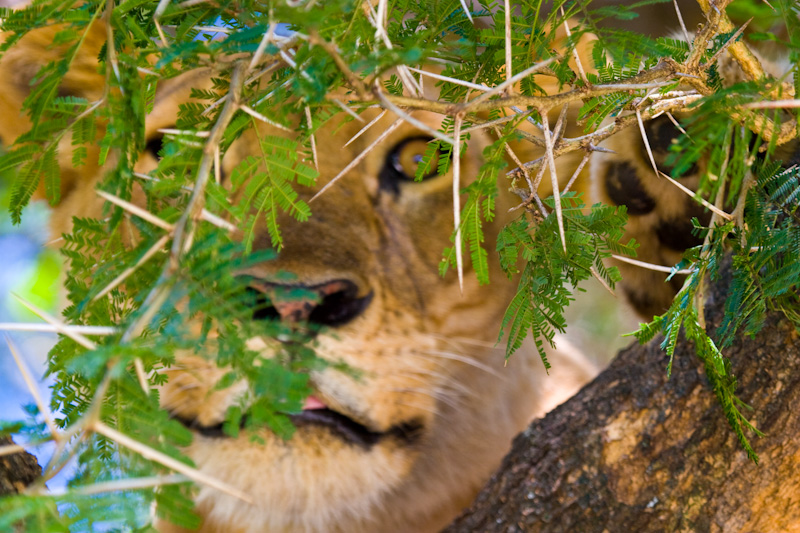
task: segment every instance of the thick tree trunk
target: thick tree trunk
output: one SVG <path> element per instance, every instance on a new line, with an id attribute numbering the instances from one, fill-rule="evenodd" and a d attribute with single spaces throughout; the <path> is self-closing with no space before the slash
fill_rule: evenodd
<path id="1" fill-rule="evenodd" d="M 740 398 L 752 407 L 750 421 L 767 435 L 750 439 L 761 460 L 758 466 L 749 461 L 728 425 L 691 346 L 683 342 L 676 352 L 672 378 L 666 379 L 666 359 L 657 339 L 646 346 L 633 346 L 619 353 L 610 367 L 572 399 L 532 425 L 516 439 L 504 463 L 473 504 L 446 532 L 647 532 L 651 531 L 734 532 L 800 532 L 800 341 L 792 325 L 773 315 L 756 339 L 743 339 L 723 351 L 731 360 Z M 718 284 L 709 298 L 706 314 L 710 332 L 720 322 L 724 293 Z"/>

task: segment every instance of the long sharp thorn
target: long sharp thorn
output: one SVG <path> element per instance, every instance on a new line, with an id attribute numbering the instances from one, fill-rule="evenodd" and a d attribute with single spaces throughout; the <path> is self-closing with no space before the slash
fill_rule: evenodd
<path id="1" fill-rule="evenodd" d="M 455 247 L 457 270 L 460 291 L 463 295 L 463 268 L 462 245 L 462 238 L 460 212 L 460 150 L 461 146 L 460 139 L 460 132 L 462 121 L 462 116 L 456 115 L 454 123 L 453 173 L 453 208 L 455 231 Z"/>

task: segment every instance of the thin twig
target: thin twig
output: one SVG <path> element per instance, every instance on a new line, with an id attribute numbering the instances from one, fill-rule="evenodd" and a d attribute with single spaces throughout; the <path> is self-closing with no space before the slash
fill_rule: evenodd
<path id="1" fill-rule="evenodd" d="M 544 206 L 539 200 L 538 194 L 538 190 L 543 179 L 545 170 L 547 169 L 547 166 L 543 164 L 539 166 L 536 177 L 534 178 L 533 183 L 532 190 L 536 192 L 535 197 L 543 214 L 545 215 L 549 212 L 544 208 Z M 542 162 L 546 156 L 546 155 L 539 158 Z"/>
<path id="2" fill-rule="evenodd" d="M 27 367 L 24 363 L 11 339 L 8 334 L 4 334 L 6 342 L 20 373 L 40 412 L 43 417 L 53 439 L 57 441 L 61 439 L 61 435 L 40 395 L 37 387 Z"/>
<path id="3" fill-rule="evenodd" d="M 556 123 L 553 129 L 553 143 L 555 144 L 563 134 L 566 124 L 566 118 L 570 103 L 566 103 L 562 108 Z"/>
<path id="4" fill-rule="evenodd" d="M 668 118 L 679 131 L 685 136 L 690 138 L 687 132 L 680 124 L 670 112 L 665 113 Z"/>
<path id="5" fill-rule="evenodd" d="M 181 130 L 170 128 L 162 128 L 157 130 L 157 132 L 167 135 L 182 135 L 193 136 L 203 138 L 207 138 L 211 133 L 207 131 Z"/>
<path id="6" fill-rule="evenodd" d="M 332 97 L 328 97 L 328 100 L 331 101 L 339 107 L 348 114 L 363 124 L 365 122 L 363 118 L 349 107 L 336 98 Z"/>
<path id="7" fill-rule="evenodd" d="M 217 185 L 221 185 L 221 155 L 219 146 L 217 146 L 214 153 L 214 159 L 213 163 L 214 167 L 214 178 Z"/>
<path id="8" fill-rule="evenodd" d="M 143 363 L 140 357 L 135 357 L 133 362 L 134 364 L 134 370 L 136 374 L 139 385 L 147 397 L 150 393 L 150 385 L 149 380 L 146 375 Z"/>
<path id="9" fill-rule="evenodd" d="M 658 265 L 615 254 L 612 254 L 611 257 L 617 260 L 650 270 L 660 272 L 671 273 L 675 270 L 671 267 Z M 696 269 L 683 269 L 675 271 L 676 274 L 692 274 Z"/>
<path id="10" fill-rule="evenodd" d="M 25 448 L 22 446 L 14 444 L 6 445 L 0 446 L 0 457 L 13 454 L 25 452 Z"/>
<path id="11" fill-rule="evenodd" d="M 209 33 L 218 33 L 229 34 L 235 31 L 230 28 L 218 26 L 194 26 L 193 28 L 199 31 Z"/>
<path id="12" fill-rule="evenodd" d="M 413 117 L 408 113 L 402 110 L 391 102 L 382 91 L 381 91 L 376 87 L 376 93 L 382 104 L 397 115 L 410 124 L 428 133 L 433 137 L 452 145 L 454 144 L 454 139 Z"/>
<path id="13" fill-rule="evenodd" d="M 580 78 L 586 86 L 589 82 L 582 64 L 578 51 L 577 47 L 578 46 L 574 47 L 572 52 Z M 564 20 L 564 26 L 567 37 L 570 38 L 572 34 L 569 25 L 569 20 Z M 562 5 L 560 8 L 561 17 L 565 17 L 565 13 Z"/>
<path id="14" fill-rule="evenodd" d="M 470 21 L 470 22 L 474 24 L 474 19 L 473 21 L 472 15 L 468 7 L 467 6 L 466 0 L 460 0 L 460 1 L 465 13 Z"/>
<path id="15" fill-rule="evenodd" d="M 674 84 L 674 80 L 668 80 L 666 81 L 659 81 L 644 83 L 630 83 L 632 84 L 622 83 L 598 84 L 592 87 L 595 89 L 610 91 L 644 90 L 652 89 L 666 86 Z"/>
<path id="16" fill-rule="evenodd" d="M 511 13 L 510 0 L 504 0 L 505 44 L 505 73 L 507 81 L 513 77 L 512 72 L 512 56 L 511 33 Z M 506 88 L 510 91 L 511 85 Z M 506 93 L 510 95 L 510 92 Z"/>
<path id="17" fill-rule="evenodd" d="M 227 101 L 228 95 L 226 94 L 215 101 L 208 106 L 204 110 L 201 114 L 201 116 L 207 116 L 217 107 Z"/>
<path id="18" fill-rule="evenodd" d="M 241 104 L 239 107 L 242 111 L 263 122 L 277 128 L 281 130 L 289 133 L 293 133 L 292 130 L 281 124 L 275 121 L 268 118 L 264 115 L 245 105 Z"/>
<path id="19" fill-rule="evenodd" d="M 471 126 L 467 128 L 462 129 L 462 134 L 470 132 L 484 129 L 497 126 L 513 120 L 517 118 L 513 113 L 512 115 L 501 117 L 497 119 L 478 123 Z"/>
<path id="20" fill-rule="evenodd" d="M 124 281 L 139 268 L 158 252 L 163 250 L 169 239 L 169 235 L 164 235 L 150 247 L 134 265 L 127 268 L 99 292 L 91 301 L 96 301 L 111 291 Z"/>
<path id="21" fill-rule="evenodd" d="M 733 43 L 735 42 L 752 20 L 752 18 L 744 23 L 720 48 L 705 64 L 706 69 L 709 66 L 714 64 L 722 53 Z"/>
<path id="22" fill-rule="evenodd" d="M 177 4 L 177 6 L 180 9 L 191 7 L 202 4 L 211 2 L 214 0 L 185 0 Z"/>
<path id="23" fill-rule="evenodd" d="M 531 109 L 527 111 L 513 105 L 509 107 L 519 115 L 517 116 L 524 116 L 526 121 L 527 122 L 534 126 L 537 130 L 542 131 L 542 125 L 535 120 L 531 115 L 535 110 Z M 543 140 L 536 138 L 539 146 L 544 146 Z"/>
<path id="24" fill-rule="evenodd" d="M 677 17 L 683 33 L 685 39 L 691 46 L 692 40 L 683 19 L 681 11 L 678 4 L 677 0 L 673 0 L 673 2 Z"/>
<path id="25" fill-rule="evenodd" d="M 388 12 L 388 0 L 378 0 L 378 9 L 375 18 L 377 24 L 376 33 L 376 37 L 383 35 L 386 35 L 386 20 Z"/>
<path id="26" fill-rule="evenodd" d="M 491 97 L 504 91 L 515 83 L 546 67 L 561 57 L 555 56 L 546 60 L 539 62 L 532 66 L 515 75 L 480 95 L 474 99 L 466 103 L 461 105 L 462 110 L 470 112 L 475 111 L 478 105 L 486 101 Z M 515 97 L 509 96 L 508 99 L 514 99 Z"/>
<path id="27" fill-rule="evenodd" d="M 269 65 L 251 76 L 246 80 L 245 84 L 249 85 L 260 78 L 272 72 L 281 65 L 281 61 L 274 61 Z"/>
<path id="28" fill-rule="evenodd" d="M 122 85 L 118 59 L 116 54 L 115 41 L 113 33 L 114 29 L 114 25 L 112 22 L 112 16 L 115 4 L 114 0 L 107 0 L 103 20 L 106 27 L 106 57 L 107 63 L 111 68 L 116 78 L 121 95 L 125 93 Z"/>
<path id="29" fill-rule="evenodd" d="M 747 171 L 740 187 L 739 197 L 731 215 L 727 220 L 735 220 L 738 227 L 744 227 L 744 212 L 746 204 L 746 200 L 749 189 L 755 184 L 756 180 L 752 171 Z M 742 245 L 744 245 L 745 235 L 742 235 Z"/>
<path id="30" fill-rule="evenodd" d="M 115 196 L 97 189 L 96 193 L 102 198 L 145 220 L 146 221 L 169 232 L 174 231 L 174 225 L 167 222 L 146 210 Z"/>
<path id="31" fill-rule="evenodd" d="M 786 99 L 782 100 L 765 101 L 746 103 L 748 104 L 742 104 L 740 107 L 748 109 L 764 109 L 787 108 L 796 108 L 800 107 L 800 99 Z"/>
<path id="32" fill-rule="evenodd" d="M 492 89 L 486 86 L 455 78 L 450 77 L 416 68 L 408 67 L 409 70 L 416 73 L 442 81 L 459 85 L 484 92 Z"/>
<path id="33" fill-rule="evenodd" d="M 353 168 L 372 150 L 394 131 L 398 127 L 403 123 L 403 119 L 398 119 L 385 130 L 366 148 L 332 179 L 319 190 L 309 201 L 309 204 L 331 187 L 343 176 Z"/>
<path id="34" fill-rule="evenodd" d="M 387 112 L 387 110 L 382 110 L 380 114 L 378 115 L 360 130 L 344 144 L 344 148 L 350 144 L 359 137 L 365 132 L 382 118 Z"/>
<path id="35" fill-rule="evenodd" d="M 659 171 L 652 152 L 643 122 L 640 110 L 637 108 L 635 112 L 642 139 L 645 146 L 648 157 L 653 169 L 657 176 Z"/>
<path id="36" fill-rule="evenodd" d="M 315 169 L 319 171 L 317 151 L 316 146 L 315 135 L 313 132 L 313 124 L 311 112 L 309 106 L 305 106 L 305 113 L 307 121 L 307 125 L 310 135 L 310 142 L 312 153 L 312 158 Z"/>
<path id="37" fill-rule="evenodd" d="M 727 220 L 732 220 L 732 215 L 721 210 L 692 191 L 668 175 L 659 170 L 658 174 L 667 179 L 674 185 L 686 194 L 701 204 L 708 209 L 717 214 L 721 217 Z"/>
<path id="38" fill-rule="evenodd" d="M 319 46 L 324 49 L 333 60 L 337 67 L 344 75 L 348 84 L 359 96 L 363 97 L 369 94 L 368 88 L 364 83 L 361 78 L 352 71 L 347 63 L 341 56 L 335 45 L 321 38 L 317 32 L 312 30 L 309 35 L 309 43 Z M 380 0 L 381 6 L 385 6 L 385 0 Z"/>
<path id="39" fill-rule="evenodd" d="M 233 224 L 210 212 L 205 209 L 201 210 L 201 219 L 215 226 L 225 230 L 230 233 L 234 233 L 238 228 Z"/>
<path id="40" fill-rule="evenodd" d="M 585 166 L 590 160 L 595 151 L 588 151 L 584 156 L 565 187 L 562 192 L 563 194 L 569 191 L 572 186 L 579 176 L 581 172 Z"/>
<path id="41" fill-rule="evenodd" d="M 560 186 L 558 182 L 557 172 L 555 162 L 555 157 L 553 151 L 553 142 L 549 126 L 547 115 L 546 111 L 540 111 L 543 123 L 543 131 L 545 139 L 546 149 L 546 155 L 549 166 L 552 187 L 559 232 L 563 250 L 566 254 L 566 241 L 563 218 L 563 212 L 560 199 Z"/>
<path id="42" fill-rule="evenodd" d="M 511 148 L 507 142 L 503 143 L 506 152 L 515 164 L 517 164 L 520 169 L 522 169 L 525 179 L 532 193 L 534 193 L 533 188 L 533 183 L 531 179 L 530 174 L 524 166 L 520 159 L 516 154 Z M 498 127 L 494 127 L 495 134 L 497 135 L 498 139 L 503 137 Z"/>
<path id="43" fill-rule="evenodd" d="M 137 478 L 121 479 L 112 481 L 95 483 L 89 485 L 66 488 L 58 488 L 47 491 L 48 495 L 57 497 L 66 495 L 81 496 L 87 496 L 109 492 L 115 492 L 144 489 L 172 484 L 186 483 L 192 481 L 189 477 L 182 474 L 172 474 L 166 475 Z"/>
<path id="44" fill-rule="evenodd" d="M 267 46 L 272 40 L 274 33 L 275 23 L 270 22 L 266 31 L 247 68 L 247 73 L 253 70 L 260 61 Z"/>
<path id="45" fill-rule="evenodd" d="M 94 350 L 98 347 L 95 343 L 84 336 L 79 332 L 67 326 L 62 322 L 43 310 L 34 305 L 12 291 L 11 295 L 32 312 L 56 328 L 57 333 L 65 335 L 88 350 Z"/>
<path id="46" fill-rule="evenodd" d="M 64 330 L 68 330 L 74 332 L 84 335 L 88 335 L 105 336 L 117 334 L 121 331 L 117 327 L 101 326 L 67 325 L 57 326 L 45 323 L 0 323 L 0 331 L 20 331 L 31 332 L 54 333 L 60 333 Z"/>
<path id="47" fill-rule="evenodd" d="M 590 271 L 593 276 L 612 296 L 617 297 L 613 290 L 608 284 L 600 275 L 594 266 L 590 266 Z"/>
<path id="48" fill-rule="evenodd" d="M 160 23 L 160 19 L 163 15 L 168 5 L 170 0 L 160 0 L 153 15 L 153 21 L 160 38 L 162 47 L 166 47 L 169 46 L 169 41 L 168 41 Z"/>
<path id="49" fill-rule="evenodd" d="M 705 275 L 699 281 L 698 288 L 695 293 L 694 304 L 698 317 L 698 323 L 704 330 L 706 326 L 705 317 L 704 289 L 705 283 Z M 707 231 L 701 247 L 701 258 L 708 258 L 711 253 L 709 246 L 711 242 L 713 231 Z M 722 209 L 724 205 L 724 200 L 726 187 L 720 185 L 717 192 L 716 198 L 714 203 L 717 208 Z M 730 155 L 730 151 L 725 151 L 725 156 L 720 171 L 719 179 L 725 182 Z M 713 211 L 707 227 L 712 229 L 716 226 L 719 216 Z"/>
<path id="50" fill-rule="evenodd" d="M 547 110 L 564 105 L 566 103 L 619 91 L 618 85 L 628 83 L 645 88 L 651 88 L 654 81 L 669 78 L 675 75 L 675 66 L 667 62 L 661 62 L 652 68 L 641 72 L 632 77 L 609 86 L 592 86 L 574 88 L 560 93 L 544 96 L 530 96 L 516 94 L 512 96 L 499 98 L 489 101 L 476 101 L 488 95 L 489 96 L 502 92 L 505 82 L 493 88 L 488 92 L 468 102 L 457 104 L 423 98 L 391 95 L 384 95 L 387 100 L 396 105 L 411 109 L 430 111 L 452 116 L 458 112 L 479 113 L 515 106 L 538 108 Z M 525 71 L 514 76 L 519 79 L 531 73 L 529 71 L 544 67 L 550 62 L 560 58 L 557 56 L 536 65 Z M 372 101 L 361 99 L 366 104 Z"/>
<path id="51" fill-rule="evenodd" d="M 196 482 L 216 489 L 248 503 L 253 503 L 250 496 L 234 487 L 185 464 L 163 453 L 137 441 L 97 420 L 92 423 L 87 429 L 94 431 L 137 453 L 147 460 L 155 461 L 164 466 L 180 473 Z"/>

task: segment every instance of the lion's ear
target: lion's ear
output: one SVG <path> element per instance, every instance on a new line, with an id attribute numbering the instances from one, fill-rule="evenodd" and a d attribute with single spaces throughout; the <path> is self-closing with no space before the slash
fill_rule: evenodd
<path id="1" fill-rule="evenodd" d="M 0 59 L 0 109 L 3 119 L 0 123 L 0 137 L 4 144 L 10 144 L 21 134 L 29 129 L 30 124 L 27 118 L 22 112 L 22 103 L 30 93 L 40 69 L 50 63 L 63 59 L 71 43 L 59 45 L 52 44 L 58 33 L 66 29 L 62 26 L 51 26 L 29 32 L 4 53 Z M 94 100 L 101 98 L 104 84 L 104 76 L 98 72 L 98 56 L 102 47 L 105 43 L 105 30 L 103 24 L 95 23 L 88 31 L 82 44 L 71 63 L 70 68 L 59 84 L 58 96 L 76 96 Z M 0 36 L 3 41 L 5 36 Z"/>
<path id="2" fill-rule="evenodd" d="M 65 27 L 56 25 L 31 31 L 16 42 L 0 57 L 0 132 L 0 143 L 9 148 L 19 136 L 29 131 L 31 124 L 29 118 L 22 109 L 23 103 L 37 83 L 37 76 L 42 68 L 65 57 L 72 43 L 54 44 Z M 98 57 L 106 39 L 104 24 L 96 23 L 87 30 L 82 43 L 57 87 L 57 96 L 72 96 L 86 98 L 90 103 L 102 98 L 105 80 L 99 69 Z M 62 199 L 74 187 L 78 174 L 71 167 L 71 152 L 69 137 L 65 136 L 61 142 L 66 145 L 60 151 L 61 181 Z M 0 42 L 14 37 L 0 34 Z"/>

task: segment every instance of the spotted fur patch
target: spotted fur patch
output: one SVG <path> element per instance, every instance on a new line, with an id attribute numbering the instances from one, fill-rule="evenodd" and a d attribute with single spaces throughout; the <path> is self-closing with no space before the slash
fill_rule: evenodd
<path id="1" fill-rule="evenodd" d="M 675 251 L 682 252 L 686 249 L 700 245 L 703 241 L 703 237 L 695 234 L 696 231 L 692 222 L 692 218 L 697 218 L 699 223 L 704 226 L 710 223 L 711 213 L 696 203 L 692 202 L 687 207 L 685 215 L 677 218 L 661 220 L 655 227 L 655 233 L 659 241 L 662 245 Z"/>
<path id="2" fill-rule="evenodd" d="M 691 218 L 697 218 L 702 226 L 710 221 L 710 212 L 666 179 L 656 175 L 639 129 L 634 127 L 608 140 L 603 146 L 614 152 L 600 154 L 592 163 L 593 201 L 600 201 L 612 205 L 626 205 L 629 219 L 623 242 L 634 238 L 639 244 L 636 259 L 658 267 L 672 267 L 680 260 L 684 251 L 702 243 L 703 236 L 694 229 Z M 621 292 L 633 308 L 644 318 L 649 319 L 666 311 L 676 293 L 682 286 L 685 276 L 674 276 L 668 280 L 668 273 L 615 261 L 622 274 Z M 654 160 L 662 173 L 671 174 L 673 170 L 667 163 L 681 132 L 668 117 L 663 116 L 645 123 L 644 128 Z M 682 183 L 692 190 L 696 189 L 704 165 L 701 161 L 680 177 Z"/>
<path id="3" fill-rule="evenodd" d="M 649 196 L 640 181 L 635 167 L 625 162 L 616 162 L 609 165 L 607 174 L 605 178 L 605 186 L 608 196 L 615 205 L 625 205 L 630 215 L 643 215 L 651 212 L 656 206 L 655 200 Z"/>
<path id="4" fill-rule="evenodd" d="M 647 135 L 650 148 L 658 168 L 667 173 L 672 175 L 672 167 L 666 164 L 671 151 L 671 147 L 676 144 L 682 132 L 673 123 L 666 115 L 662 115 L 654 119 L 645 123 L 644 128 Z M 698 169 L 695 162 L 682 176 L 691 176 L 697 173 Z M 642 160 L 650 160 L 643 142 L 639 143 Z"/>

